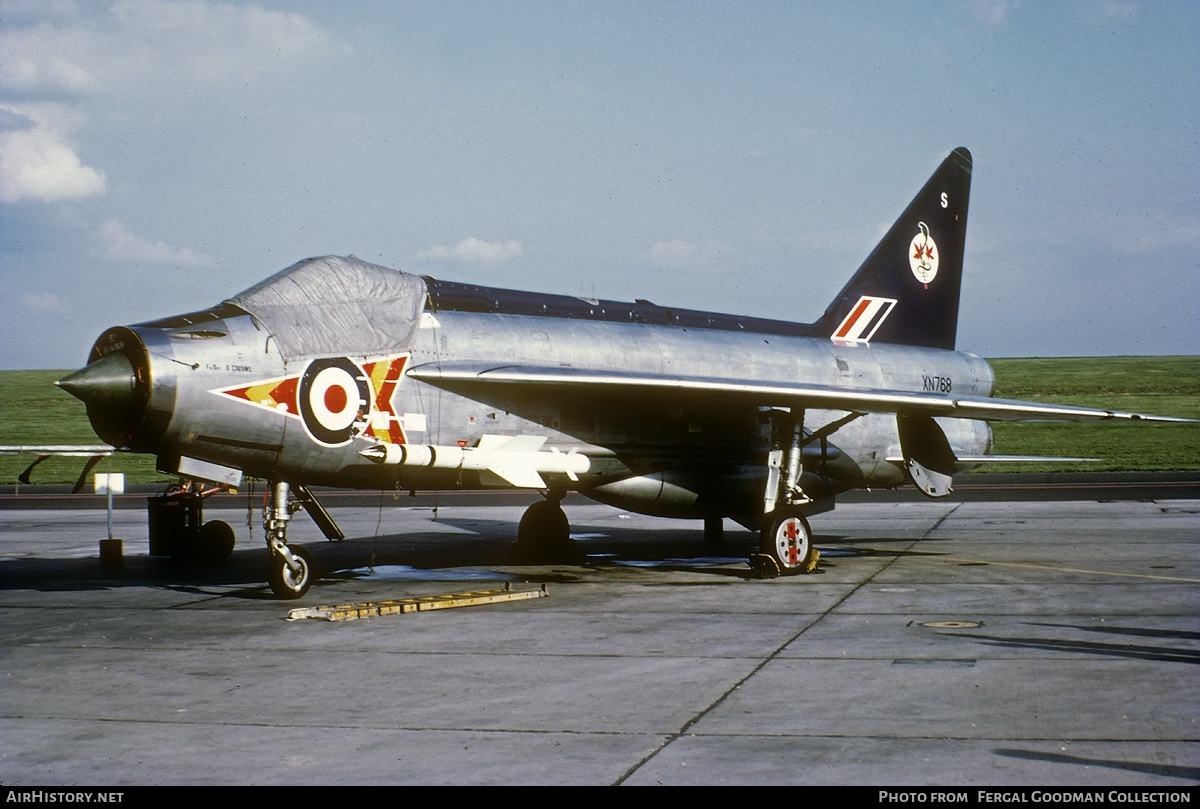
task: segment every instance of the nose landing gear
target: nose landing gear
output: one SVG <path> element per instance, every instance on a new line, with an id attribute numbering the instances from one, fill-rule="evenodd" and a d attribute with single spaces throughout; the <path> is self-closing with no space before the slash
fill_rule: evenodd
<path id="1" fill-rule="evenodd" d="M 271 485 L 270 499 L 264 509 L 263 520 L 270 557 L 268 564 L 268 581 L 273 594 L 282 599 L 296 599 L 305 595 L 311 586 L 314 576 L 313 564 L 310 554 L 301 547 L 288 547 L 286 539 L 287 525 L 294 511 L 301 505 L 289 503 L 289 483 L 275 480 Z"/>

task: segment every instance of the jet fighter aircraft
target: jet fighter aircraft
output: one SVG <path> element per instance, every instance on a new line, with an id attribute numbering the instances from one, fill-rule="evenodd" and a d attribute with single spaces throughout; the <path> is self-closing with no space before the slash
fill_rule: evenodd
<path id="1" fill-rule="evenodd" d="M 289 518 L 302 505 L 332 539 L 341 532 L 312 496 L 311 485 L 407 490 L 508 486 L 541 493 L 517 527 L 517 548 L 541 553 L 569 542 L 569 523 L 559 503 L 569 490 L 628 511 L 703 521 L 706 539 L 719 539 L 725 517 L 761 534 L 751 565 L 763 576 L 812 571 L 817 562 L 808 517 L 832 508 L 835 495 L 851 488 L 914 485 L 931 498 L 948 495 L 954 473 L 993 460 L 990 420 L 1180 419 L 990 398 L 994 374 L 980 356 L 955 350 L 972 159 L 963 147 L 948 156 L 817 321 L 807 324 L 615 301 L 497 289 L 409 274 L 346 256 L 305 259 L 209 309 L 105 331 L 94 344 L 86 366 L 57 383 L 84 402 L 96 434 L 114 447 L 156 455 L 158 469 L 184 479 L 236 486 L 245 475 L 270 481 L 263 521 L 271 558 L 267 579 L 278 597 L 299 598 L 314 578 L 310 554 L 286 541 Z M 197 534 L 231 550 L 228 525 Z"/>

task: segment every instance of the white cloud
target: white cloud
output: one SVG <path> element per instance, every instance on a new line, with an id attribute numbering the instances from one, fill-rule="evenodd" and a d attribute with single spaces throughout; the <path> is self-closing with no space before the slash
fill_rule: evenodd
<path id="1" fill-rule="evenodd" d="M 695 267 L 705 265 L 730 252 L 729 244 L 714 240 L 705 240 L 697 242 L 689 242 L 677 239 L 669 241 L 656 243 L 650 250 L 650 261 L 658 266 L 679 267 Z"/>
<path id="2" fill-rule="evenodd" d="M 263 79 L 324 61 L 345 47 L 303 15 L 201 0 L 119 0 L 110 4 L 80 6 L 68 0 L 6 0 L 0 35 L 0 92 L 8 97 L 0 106 L 0 202 L 74 200 L 105 193 L 104 171 L 86 165 L 77 152 L 73 136 L 86 121 L 79 105 L 95 99 L 135 98 L 142 102 L 158 103 L 199 92 L 231 93 Z"/>
<path id="3" fill-rule="evenodd" d="M 96 88 L 96 82 L 86 70 L 68 58 L 54 54 L 39 53 L 29 54 L 19 52 L 15 49 L 0 58 L 0 76 L 4 89 L 36 94 L 48 90 L 75 95 L 85 94 Z M 1 48 L 12 38 L 4 38 L 0 43 Z"/>
<path id="4" fill-rule="evenodd" d="M 416 254 L 416 259 L 421 260 L 454 261 L 479 264 L 496 263 L 519 257 L 523 251 L 522 245 L 517 241 L 497 242 L 488 242 L 470 236 L 451 247 L 436 246 L 420 251 Z"/>
<path id="5" fill-rule="evenodd" d="M 115 220 L 108 220 L 99 227 L 99 234 L 103 247 L 102 256 L 108 260 L 132 262 L 140 264 L 161 265 L 201 266 L 211 264 L 211 257 L 197 253 L 188 248 L 173 248 L 162 242 L 151 242 L 131 232 Z"/>
<path id="6" fill-rule="evenodd" d="M 68 130 L 76 117 L 56 105 L 0 105 L 1 118 L 0 141 L 0 202 L 10 203 L 25 200 L 53 201 L 85 198 L 103 194 L 105 190 L 105 177 L 103 173 L 84 164 L 69 141 Z"/>
<path id="7" fill-rule="evenodd" d="M 20 308 L 27 313 L 37 315 L 62 315 L 69 314 L 70 308 L 59 296 L 53 293 L 22 293 L 18 299 Z"/>
<path id="8" fill-rule="evenodd" d="M 346 48 L 312 21 L 299 14 L 196 0 L 118 0 L 101 13 L 71 15 L 68 7 L 58 9 L 55 22 L 12 27 L 0 33 L 0 88 L 27 94 L 58 94 L 107 96 L 140 95 L 152 87 L 178 94 L 199 89 L 228 92 L 257 82 L 261 77 L 307 63 L 319 62 Z"/>

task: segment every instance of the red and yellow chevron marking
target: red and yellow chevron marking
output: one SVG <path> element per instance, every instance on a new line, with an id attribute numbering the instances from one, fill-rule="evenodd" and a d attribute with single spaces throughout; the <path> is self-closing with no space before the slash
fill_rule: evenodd
<path id="1" fill-rule="evenodd" d="M 409 357 L 405 354 L 364 363 L 354 363 L 364 374 L 371 389 L 370 412 L 361 414 L 367 422 L 362 435 L 384 443 L 405 444 L 406 440 L 401 418 L 395 411 L 394 398 Z M 302 372 L 291 376 L 260 381 L 247 385 L 215 389 L 211 392 L 228 396 L 241 401 L 298 418 L 304 417 L 298 402 Z"/>
<path id="2" fill-rule="evenodd" d="M 278 409 L 295 416 L 299 414 L 296 400 L 299 375 L 252 384 L 248 386 L 223 389 L 218 392 L 271 409 Z"/>
<path id="3" fill-rule="evenodd" d="M 407 440 L 400 421 L 395 411 L 393 400 L 402 372 L 409 357 L 408 355 L 366 363 L 362 366 L 368 377 L 374 394 L 370 424 L 363 434 L 385 443 L 404 444 Z"/>

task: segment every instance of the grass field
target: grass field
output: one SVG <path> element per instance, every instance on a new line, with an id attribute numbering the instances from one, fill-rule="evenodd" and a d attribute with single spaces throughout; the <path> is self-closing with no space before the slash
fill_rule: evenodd
<path id="1" fill-rule="evenodd" d="M 1105 358 L 1004 359 L 991 361 L 997 377 L 995 396 L 1200 418 L 1200 357 L 1117 357 Z M 995 423 L 996 453 L 1020 455 L 1056 455 L 1105 458 L 1098 464 L 1050 464 L 992 467 L 990 471 L 1195 470 L 1200 468 L 1200 425 L 1127 423 Z M 102 444 L 92 432 L 81 403 L 52 384 L 69 371 L 0 371 L 0 444 Z M 122 454 L 102 461 L 95 472 L 126 472 L 131 482 L 167 480 L 154 471 L 153 457 Z M 40 465 L 33 474 L 34 483 L 70 483 L 78 477 L 83 461 L 77 458 L 53 458 Z M 0 483 L 15 484 L 18 474 L 32 461 L 32 457 L 0 456 Z"/>
<path id="2" fill-rule="evenodd" d="M 1177 357 L 1127 357 L 1002 359 L 990 361 L 996 376 L 995 397 L 1031 400 L 1200 419 L 1200 356 Z M 995 454 L 1070 456 L 1104 458 L 1103 463 L 1087 464 L 990 467 L 981 471 L 1195 470 L 1200 468 L 1200 425 L 1189 424 L 1024 422 L 994 424 Z"/>

